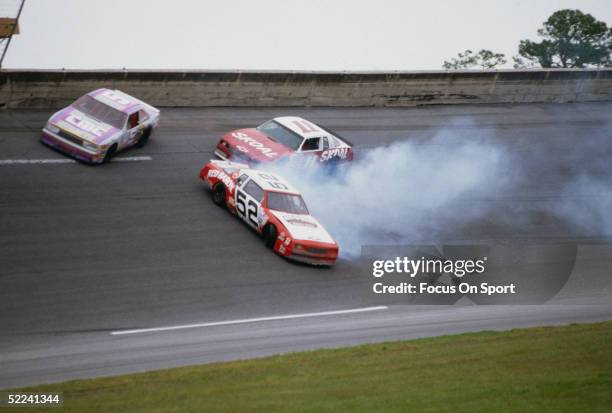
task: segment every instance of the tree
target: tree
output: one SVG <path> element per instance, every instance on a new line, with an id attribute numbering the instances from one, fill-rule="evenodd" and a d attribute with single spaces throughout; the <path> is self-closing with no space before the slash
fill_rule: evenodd
<path id="1" fill-rule="evenodd" d="M 490 69 L 494 68 L 498 65 L 502 65 L 506 63 L 505 55 L 500 53 L 493 53 L 492 51 L 483 49 L 479 51 L 478 58 L 478 64 L 484 69 Z"/>
<path id="2" fill-rule="evenodd" d="M 505 56 L 504 54 L 495 53 L 489 50 L 483 49 L 475 54 L 469 49 L 462 53 L 458 53 L 458 56 L 453 58 L 449 61 L 444 61 L 443 66 L 446 69 L 467 69 L 475 66 L 479 66 L 483 69 L 490 69 L 494 68 L 498 65 L 502 65 L 506 63 Z"/>
<path id="3" fill-rule="evenodd" d="M 537 64 L 535 62 L 531 61 L 527 61 L 520 56 L 519 56 L 514 55 L 512 59 L 514 63 L 513 65 L 514 69 L 527 69 L 536 68 Z"/>
<path id="4" fill-rule="evenodd" d="M 581 68 L 589 66 L 612 66 L 612 61 L 610 55 L 612 51 L 612 28 L 608 28 L 606 23 L 595 19 L 592 15 L 583 13 L 579 10 L 564 9 L 553 13 L 543 24 L 543 28 L 538 30 L 538 35 L 544 38 L 540 43 L 528 40 L 521 40 L 519 47 L 519 57 L 514 58 L 516 67 L 528 67 L 529 63 L 525 64 L 523 58 L 532 64 L 537 63 L 546 68 L 556 67 L 569 68 Z"/>

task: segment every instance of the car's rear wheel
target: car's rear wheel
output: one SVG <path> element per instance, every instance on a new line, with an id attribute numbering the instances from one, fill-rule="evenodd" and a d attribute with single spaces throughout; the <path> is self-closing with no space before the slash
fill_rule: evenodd
<path id="1" fill-rule="evenodd" d="M 225 185 L 221 183 L 217 183 L 213 188 L 212 193 L 212 199 L 215 204 L 221 207 L 225 207 L 226 194 L 226 190 Z"/>
<path id="2" fill-rule="evenodd" d="M 324 171 L 329 175 L 334 175 L 336 172 L 338 167 L 339 161 L 338 163 L 338 158 L 333 158 L 325 163 L 324 166 Z"/>
<path id="3" fill-rule="evenodd" d="M 151 132 L 151 128 L 146 128 L 138 141 L 135 146 L 138 148 L 140 148 L 144 147 L 147 143 L 149 139 Z"/>
<path id="4" fill-rule="evenodd" d="M 113 144 L 107 151 L 104 157 L 103 162 L 104 163 L 108 163 L 115 154 L 117 149 L 117 144 Z"/>
<path id="5" fill-rule="evenodd" d="M 263 233 L 263 237 L 265 245 L 269 248 L 273 248 L 277 238 L 277 230 L 275 226 L 271 224 L 268 224 L 264 229 Z"/>

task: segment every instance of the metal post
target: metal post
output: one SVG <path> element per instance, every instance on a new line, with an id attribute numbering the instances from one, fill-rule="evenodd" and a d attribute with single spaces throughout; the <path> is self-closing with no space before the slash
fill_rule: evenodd
<path id="1" fill-rule="evenodd" d="M 0 68 L 2 67 L 2 63 L 4 59 L 6 53 L 9 47 L 14 33 L 18 24 L 19 20 L 25 1 L 26 0 L 22 0 L 16 17 L 15 24 L 12 29 L 11 33 L 3 50 L 2 55 L 0 58 Z"/>

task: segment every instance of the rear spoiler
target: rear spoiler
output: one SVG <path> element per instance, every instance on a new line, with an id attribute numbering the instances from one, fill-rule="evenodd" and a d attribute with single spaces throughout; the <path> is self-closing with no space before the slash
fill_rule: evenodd
<path id="1" fill-rule="evenodd" d="M 345 138 L 334 131 L 328 128 L 323 127 L 320 125 L 316 125 L 318 126 L 323 130 L 328 133 L 332 135 L 341 140 L 350 146 L 353 147 L 354 145 L 353 143 Z"/>
<path id="2" fill-rule="evenodd" d="M 145 109 L 147 109 L 155 114 L 159 115 L 160 111 L 159 109 L 136 97 L 129 94 L 118 89 L 113 89 L 112 91 L 120 95 L 122 95 L 138 103 Z"/>

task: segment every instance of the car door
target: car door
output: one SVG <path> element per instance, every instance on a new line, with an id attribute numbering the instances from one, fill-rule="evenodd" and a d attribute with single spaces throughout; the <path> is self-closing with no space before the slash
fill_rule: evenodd
<path id="1" fill-rule="evenodd" d="M 123 147 L 128 147 L 136 144 L 142 135 L 144 130 L 142 120 L 140 117 L 140 111 L 136 111 L 128 115 L 127 126 L 127 131 L 124 137 Z"/>
<path id="2" fill-rule="evenodd" d="M 258 215 L 260 211 L 264 195 L 264 191 L 256 182 L 249 178 L 241 187 L 237 187 L 235 195 L 236 209 L 238 216 L 246 222 L 250 226 L 258 230 Z"/>

